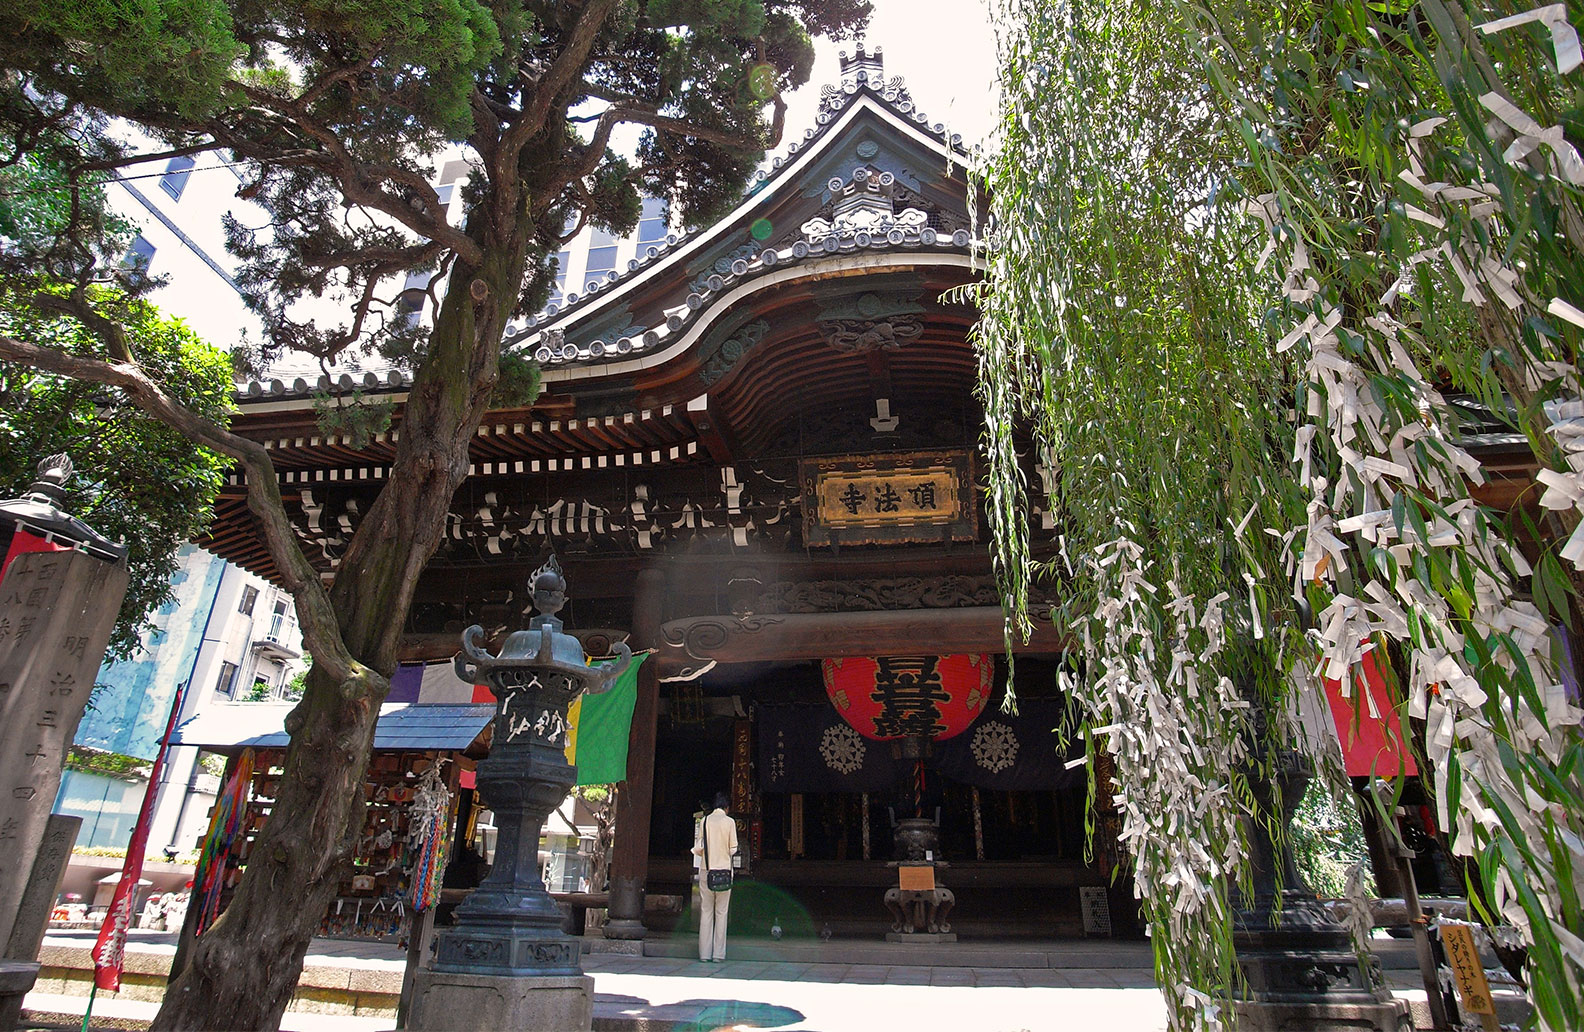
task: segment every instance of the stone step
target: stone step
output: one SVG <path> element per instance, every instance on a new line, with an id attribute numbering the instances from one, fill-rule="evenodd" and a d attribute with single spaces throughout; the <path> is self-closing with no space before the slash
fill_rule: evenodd
<path id="1" fill-rule="evenodd" d="M 1148 942 L 1120 940 L 963 940 L 953 943 L 898 943 L 867 939 L 834 939 L 828 942 L 791 941 L 732 936 L 728 941 L 728 956 L 733 960 L 849 965 L 856 964 L 933 967 L 1051 969 L 1153 969 L 1153 954 Z M 691 935 L 651 936 L 642 942 L 642 956 L 687 959 L 697 957 L 697 937 Z M 1382 938 L 1371 941 L 1372 949 L 1385 970 L 1408 970 L 1418 967 L 1412 941 Z M 604 952 L 598 945 L 591 945 L 592 952 Z"/>
<path id="2" fill-rule="evenodd" d="M 959 941 L 955 943 L 893 942 L 865 939 L 834 939 L 828 942 L 817 942 L 729 937 L 728 954 L 730 960 L 843 965 L 876 965 L 933 967 L 1055 969 L 1067 968 L 1152 969 L 1153 961 L 1148 942 L 1097 940 L 1068 942 L 1036 941 L 1024 945 L 1013 941 Z M 643 956 L 690 960 L 698 956 L 697 935 L 650 937 L 643 942 Z"/>

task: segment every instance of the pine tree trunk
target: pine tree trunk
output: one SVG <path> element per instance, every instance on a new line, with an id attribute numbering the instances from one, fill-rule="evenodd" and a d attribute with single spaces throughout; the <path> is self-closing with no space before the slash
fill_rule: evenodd
<path id="1" fill-rule="evenodd" d="M 369 691 L 350 701 L 339 698 L 346 685 L 323 683 L 310 671 L 302 704 L 294 712 L 303 722 L 294 735 L 273 812 L 254 843 L 245 873 L 227 910 L 210 930 L 194 942 L 181 974 L 171 982 L 153 1029 L 276 1029 L 296 985 L 308 946 L 333 896 L 364 819 L 363 778 L 368 765 L 378 703 Z"/>
<path id="2" fill-rule="evenodd" d="M 311 671 L 302 700 L 286 721 L 293 740 L 286 756 L 280 792 L 253 848 L 237 890 L 224 915 L 178 961 L 152 1030 L 276 1029 L 298 982 L 304 957 L 348 863 L 364 821 L 363 789 L 379 707 L 388 690 L 398 643 L 421 571 L 442 540 L 451 500 L 468 472 L 468 452 L 496 381 L 500 340 L 523 277 L 528 225 L 524 214 L 510 240 L 487 250 L 479 268 L 454 267 L 429 345 L 399 423 L 398 448 L 387 483 L 344 552 L 330 596 L 344 644 L 361 666 L 344 682 Z"/>

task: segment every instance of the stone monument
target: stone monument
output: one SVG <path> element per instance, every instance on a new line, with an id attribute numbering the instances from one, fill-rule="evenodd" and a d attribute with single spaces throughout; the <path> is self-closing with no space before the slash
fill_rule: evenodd
<path id="1" fill-rule="evenodd" d="M 0 951 L 0 1025 L 5 1026 L 39 969 L 34 956 L 13 956 L 12 944 L 36 946 L 41 929 L 31 927 L 40 911 L 28 884 L 49 834 L 52 806 L 60 785 L 65 756 L 87 703 L 126 589 L 125 547 L 109 541 L 60 508 L 73 467 L 62 454 L 40 463 L 39 478 L 22 498 L 0 502 L 0 553 L 12 556 L 0 579 Z M 60 869 L 59 842 L 49 848 L 50 860 L 37 869 Z"/>
<path id="2" fill-rule="evenodd" d="M 581 968 L 581 940 L 562 932 L 562 916 L 539 875 L 538 845 L 544 822 L 575 784 L 576 768 L 565 760 L 568 707 L 581 693 L 603 693 L 631 661 L 626 645 L 617 645 L 618 661 L 598 668 L 588 666 L 579 640 L 564 632 L 557 614 L 566 599 L 565 581 L 554 557 L 532 577 L 533 605 L 539 612 L 526 629 L 509 635 L 497 656 L 482 649 L 483 629 L 475 625 L 463 633 L 463 652 L 455 658 L 456 673 L 467 683 L 489 685 L 497 700 L 490 755 L 478 766 L 477 783 L 483 802 L 494 812 L 499 829 L 494 863 L 489 876 L 456 910 L 457 925 L 438 933 L 435 964 L 416 975 L 409 1028 L 419 1030 L 469 1028 L 561 1032 L 592 1027 L 593 981 Z"/>

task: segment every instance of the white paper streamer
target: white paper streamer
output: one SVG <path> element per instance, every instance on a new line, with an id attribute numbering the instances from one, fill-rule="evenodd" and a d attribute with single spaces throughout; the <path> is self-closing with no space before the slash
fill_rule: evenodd
<path id="1" fill-rule="evenodd" d="M 1481 24 L 1478 28 L 1481 32 L 1489 35 L 1525 24 L 1537 22 L 1546 26 L 1551 34 L 1558 73 L 1566 74 L 1578 68 L 1584 59 L 1578 34 L 1568 21 L 1566 3 L 1557 3 Z"/>

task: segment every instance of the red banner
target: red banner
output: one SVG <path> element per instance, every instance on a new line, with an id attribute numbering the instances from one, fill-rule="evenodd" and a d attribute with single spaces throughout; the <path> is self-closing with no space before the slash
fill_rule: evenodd
<path id="1" fill-rule="evenodd" d="M 1375 650 L 1366 653 L 1353 672 L 1354 698 L 1343 698 L 1339 680 L 1325 679 L 1326 694 L 1343 751 L 1345 772 L 1350 776 L 1390 778 L 1418 773 L 1415 761 L 1404 743 L 1396 706 L 1375 660 Z"/>
<path id="2" fill-rule="evenodd" d="M 159 781 L 169 743 L 186 691 L 177 692 L 160 747 L 152 767 L 148 786 L 128 848 L 121 876 L 92 954 L 95 965 L 94 981 L 97 988 L 113 991 L 119 991 L 127 933 L 132 917 L 137 885 L 140 879 L 152 815 L 159 788 Z"/>
<path id="3" fill-rule="evenodd" d="M 24 530 L 16 530 L 3 560 L 0 564 L 0 580 L 2 580 L 12 561 L 18 556 L 25 553 L 67 550 L 64 546 L 58 545 L 52 540 L 40 537 Z"/>

